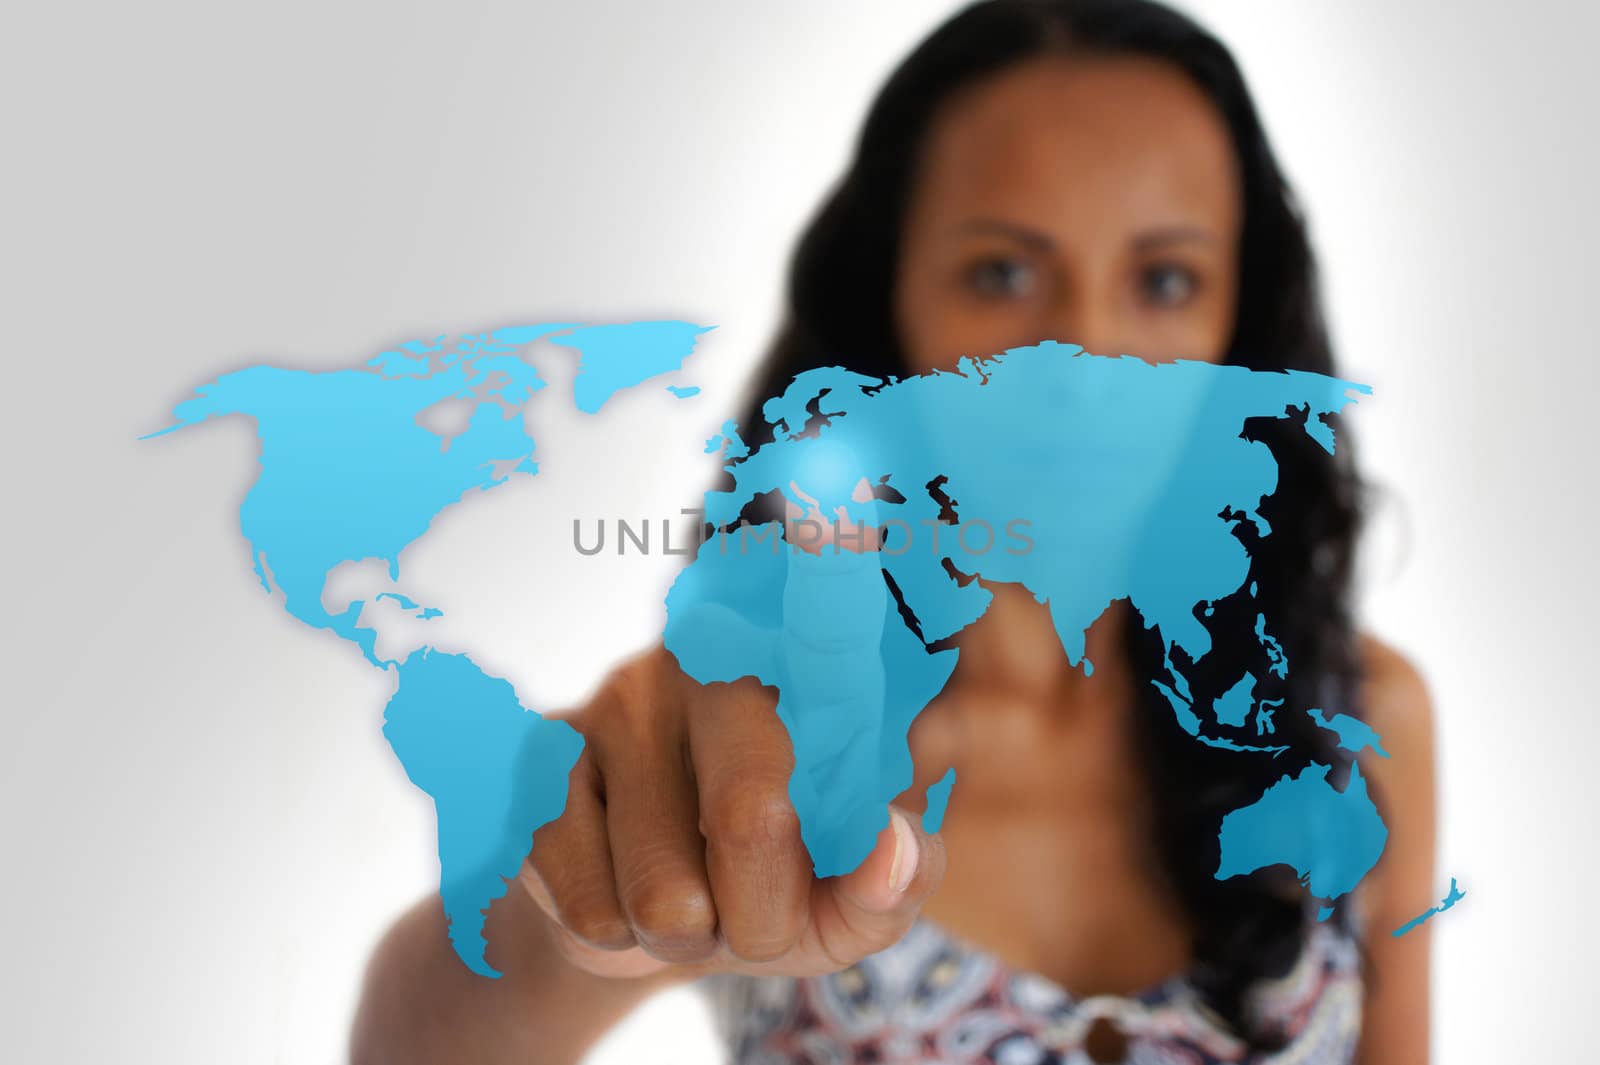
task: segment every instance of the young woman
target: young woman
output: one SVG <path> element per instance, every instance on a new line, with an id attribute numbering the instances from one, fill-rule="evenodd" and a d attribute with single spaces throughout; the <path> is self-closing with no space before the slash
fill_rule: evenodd
<path id="1" fill-rule="evenodd" d="M 356 1061 L 570 1062 L 650 992 L 696 978 L 714 997 L 736 1059 L 760 1061 L 1279 1061 L 1419 1065 L 1429 1060 L 1428 926 L 1395 938 L 1393 930 L 1433 904 L 1434 795 L 1431 709 L 1418 675 L 1398 654 L 1353 631 L 1348 584 L 1360 511 L 1347 440 L 1332 457 L 1284 419 L 1258 428 L 1280 463 L 1279 491 L 1261 509 L 1274 531 L 1253 552 L 1258 597 L 1292 666 L 1275 740 L 1292 748 L 1279 758 L 1243 758 L 1194 743 L 1149 680 L 1162 668 L 1160 639 L 1114 605 L 1088 633 L 1092 677 L 1069 666 L 1046 610 L 1023 590 L 1001 585 L 986 616 L 960 634 L 958 672 L 910 732 L 917 774 L 865 864 L 848 876 L 816 881 L 786 791 L 794 757 L 770 690 L 753 681 L 700 687 L 661 648 L 621 667 L 571 721 L 586 737 L 563 817 L 539 830 L 520 882 L 489 913 L 490 959 L 504 979 L 474 978 L 452 955 L 438 898 L 426 900 L 396 924 L 373 960 L 353 1042 Z M 1049 338 L 1160 362 L 1183 357 L 1266 368 L 1333 372 L 1304 228 L 1229 52 L 1185 17 L 1143 0 L 989 0 L 955 15 L 900 65 L 871 108 L 848 171 L 805 233 L 792 266 L 788 317 L 754 394 L 777 395 L 795 373 L 825 364 L 901 377 Z M 1324 923 L 1285 867 L 1217 881 L 1219 820 L 1313 759 L 1347 775 L 1351 758 L 1303 712 L 1314 706 L 1358 713 L 1381 734 L 1389 758 L 1359 757 L 1390 834 L 1380 862 Z M 1242 617 L 1201 665 L 1236 678 L 1261 651 Z M 937 837 L 919 827 L 925 789 L 953 765 L 959 792 Z"/>

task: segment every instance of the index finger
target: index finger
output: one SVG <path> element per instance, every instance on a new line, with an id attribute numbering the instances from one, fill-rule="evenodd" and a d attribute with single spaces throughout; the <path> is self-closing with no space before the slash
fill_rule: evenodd
<path id="1" fill-rule="evenodd" d="M 779 654 L 783 666 L 778 712 L 793 741 L 796 764 L 789 791 L 818 877 L 851 873 L 871 852 L 877 833 L 888 823 L 887 800 L 878 794 L 886 687 L 882 642 L 890 598 L 884 577 L 871 485 L 862 477 L 854 494 L 858 518 L 852 519 L 843 504 L 826 516 L 800 485 L 790 485 L 800 497 L 815 505 L 800 518 L 795 507 L 785 529 L 787 557 Z"/>

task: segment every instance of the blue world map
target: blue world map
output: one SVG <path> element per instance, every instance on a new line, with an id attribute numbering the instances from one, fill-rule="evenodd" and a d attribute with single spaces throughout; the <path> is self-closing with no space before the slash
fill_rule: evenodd
<path id="1" fill-rule="evenodd" d="M 705 534 L 668 593 L 664 645 L 700 683 L 753 678 L 778 690 L 777 712 L 795 747 L 790 793 L 818 877 L 849 873 L 869 855 L 892 801 L 913 784 L 908 729 L 952 677 L 960 652 L 952 639 L 987 612 L 995 582 L 1019 585 L 1046 606 L 1069 663 L 1090 673 L 1085 632 L 1115 601 L 1126 600 L 1166 647 L 1165 676 L 1153 680 L 1178 723 L 1196 742 L 1246 758 L 1275 758 L 1288 748 L 1272 743 L 1274 713 L 1307 713 L 1348 752 L 1387 755 L 1377 732 L 1336 708 L 1283 708 L 1248 671 L 1219 699 L 1195 699 L 1183 664 L 1203 663 L 1213 638 L 1204 621 L 1219 600 L 1255 592 L 1242 525 L 1272 535 L 1259 509 L 1277 488 L 1279 468 L 1269 447 L 1241 432 L 1248 418 L 1290 418 L 1325 450 L 1337 447 L 1330 419 L 1370 388 L 1327 376 L 1185 361 L 1158 365 L 1051 342 L 963 360 L 954 370 L 881 380 L 836 367 L 805 371 L 762 407 L 763 427 L 726 425 L 705 446 L 723 462 L 723 485 L 704 496 Z M 379 655 L 376 630 L 361 624 L 363 599 L 330 613 L 323 595 L 331 571 L 345 563 L 380 559 L 400 589 L 399 557 L 452 504 L 540 472 L 527 404 L 546 384 L 529 349 L 536 341 L 577 352 L 572 404 L 599 418 L 612 396 L 681 369 L 708 328 L 679 320 L 600 324 L 549 323 L 408 343 L 351 368 L 318 372 L 254 365 L 198 387 L 151 438 L 232 414 L 254 420 L 260 461 L 239 513 L 256 578 L 293 618 L 350 642 L 369 665 L 395 677 L 382 732 L 411 781 L 435 803 L 441 894 L 457 956 L 476 973 L 498 976 L 485 960 L 484 917 L 529 853 L 534 831 L 560 815 L 584 738 L 568 724 L 522 704 L 509 681 L 485 672 L 467 655 L 422 646 L 395 662 Z M 1290 865 L 1326 915 L 1376 864 L 1389 834 L 1354 760 L 1341 788 L 1318 762 L 1283 777 L 1220 823 L 1218 879 Z M 451 435 L 418 417 L 440 402 L 464 400 L 474 405 L 466 427 Z M 1272 620 L 1258 611 L 1253 632 L 1279 680 L 1293 667 L 1272 635 Z M 929 790 L 924 824 L 935 832 L 956 783 L 952 770 Z M 422 620 L 439 616 L 446 607 L 396 591 L 381 594 Z M 849 531 L 878 530 L 877 550 L 840 550 Z M 796 523 L 750 508 L 761 499 L 784 501 Z M 806 530 L 831 530 L 832 548 L 803 543 Z M 698 388 L 670 385 L 672 395 L 688 399 Z M 752 428 L 773 439 L 751 450 Z"/>

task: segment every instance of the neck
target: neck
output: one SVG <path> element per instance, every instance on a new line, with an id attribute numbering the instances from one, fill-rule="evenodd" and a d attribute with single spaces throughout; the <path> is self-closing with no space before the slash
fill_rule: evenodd
<path id="1" fill-rule="evenodd" d="M 953 677 L 939 697 L 918 718 L 912 729 L 913 756 L 918 767 L 956 767 L 970 804 L 982 794 L 999 805 L 1036 805 L 1050 795 L 1076 794 L 1071 805 L 1092 794 L 1095 801 L 1124 805 L 1138 801 L 1141 777 L 1134 769 L 1131 727 L 1136 682 L 1122 646 L 1126 625 L 1136 622 L 1124 605 L 1115 606 L 1092 626 L 1086 638 L 1086 656 L 1093 664 L 1092 675 L 1068 663 L 1046 608 L 1017 586 L 990 586 L 996 599 L 987 613 L 957 637 L 962 656 Z"/>
<path id="2" fill-rule="evenodd" d="M 1077 718 L 1097 706 L 1112 712 L 1126 705 L 1133 674 L 1124 648 L 1128 626 L 1137 622 L 1127 602 L 1114 602 L 1086 632 L 1084 656 L 1076 665 L 1069 663 L 1047 607 L 1016 585 L 985 585 L 995 595 L 989 611 L 956 639 L 962 655 L 953 684 L 1006 695 L 1054 718 Z"/>

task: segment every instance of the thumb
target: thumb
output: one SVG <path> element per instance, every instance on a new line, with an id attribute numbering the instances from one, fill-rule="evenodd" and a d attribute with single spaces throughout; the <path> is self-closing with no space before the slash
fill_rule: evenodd
<path id="1" fill-rule="evenodd" d="M 917 818 L 896 806 L 889 806 L 888 824 L 879 834 L 873 850 L 858 868 L 847 874 L 816 882 L 827 903 L 817 907 L 813 922 L 824 956 L 845 966 L 892 946 L 910 929 L 922 907 L 942 881 L 946 866 L 945 849 L 938 835 L 924 831 Z"/>

